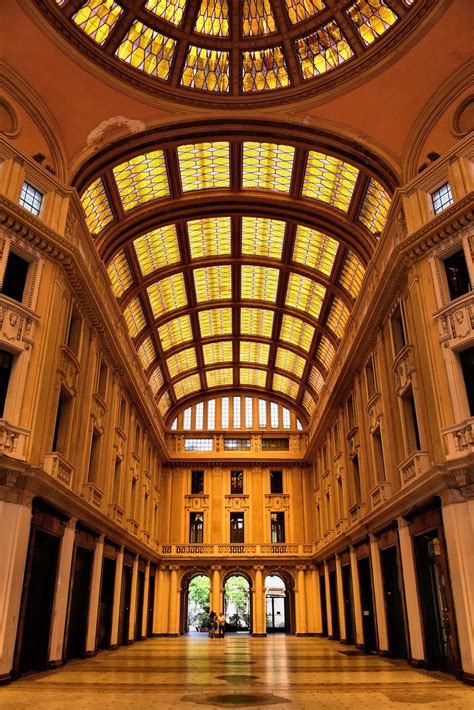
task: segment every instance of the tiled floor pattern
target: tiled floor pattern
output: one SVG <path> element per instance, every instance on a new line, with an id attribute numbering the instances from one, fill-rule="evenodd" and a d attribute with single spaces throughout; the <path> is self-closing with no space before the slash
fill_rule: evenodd
<path id="1" fill-rule="evenodd" d="M 104 652 L 91 659 L 71 662 L 60 669 L 22 679 L 0 689 L 0 710 L 91 710 L 166 709 L 219 708 L 268 708 L 272 710 L 303 708 L 322 710 L 375 710 L 419 708 L 423 710 L 472 710 L 474 706 L 474 689 L 442 674 L 414 670 L 405 663 L 370 655 L 346 653 L 354 649 L 325 639 L 276 636 L 262 639 L 230 635 L 223 639 L 209 639 L 202 634 L 188 637 L 151 639 L 111 652 Z"/>

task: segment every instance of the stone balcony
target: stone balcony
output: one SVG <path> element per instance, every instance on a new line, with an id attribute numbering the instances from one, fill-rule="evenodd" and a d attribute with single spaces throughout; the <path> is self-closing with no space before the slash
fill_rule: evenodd
<path id="1" fill-rule="evenodd" d="M 442 432 L 445 441 L 446 457 L 448 461 L 468 456 L 474 453 L 474 416 L 450 427 L 444 428 Z"/>
<path id="2" fill-rule="evenodd" d="M 474 293 L 470 292 L 464 296 L 456 299 L 445 306 L 434 314 L 438 326 L 439 340 L 446 348 L 460 347 L 458 346 L 469 340 L 473 337 L 474 325 Z"/>
<path id="3" fill-rule="evenodd" d="M 17 349 L 28 351 L 34 343 L 34 336 L 36 327 L 39 317 L 36 313 L 26 306 L 0 293 L 0 341 L 4 343 L 10 343 Z"/>
<path id="4" fill-rule="evenodd" d="M 27 456 L 27 452 L 31 431 L 11 425 L 10 423 L 0 418 L 0 453 L 17 460 L 26 460 Z"/>
<path id="5" fill-rule="evenodd" d="M 429 470 L 430 466 L 429 458 L 427 452 L 418 451 L 411 454 L 399 465 L 400 480 L 402 487 L 408 484 L 413 480 L 420 477 Z"/>
<path id="6" fill-rule="evenodd" d="M 44 455 L 43 464 L 43 470 L 58 480 L 64 485 L 69 488 L 72 488 L 73 478 L 75 469 L 70 462 L 66 460 L 62 454 L 55 452 L 49 452 Z"/>
<path id="7" fill-rule="evenodd" d="M 310 543 L 303 543 L 235 544 L 230 543 L 226 544 L 182 544 L 158 545 L 157 552 L 164 557 L 191 558 L 220 558 L 224 557 L 253 558 L 271 557 L 275 556 L 287 558 L 298 558 L 305 557 L 309 559 L 316 553 L 316 546 Z"/>
<path id="8" fill-rule="evenodd" d="M 99 509 L 102 507 L 102 503 L 104 494 L 103 491 L 94 483 L 90 482 L 88 483 L 84 483 L 82 487 L 82 497 L 95 507 Z"/>
<path id="9" fill-rule="evenodd" d="M 391 483 L 385 481 L 379 483 L 369 491 L 370 499 L 372 508 L 374 508 L 388 500 L 392 495 L 392 488 Z"/>

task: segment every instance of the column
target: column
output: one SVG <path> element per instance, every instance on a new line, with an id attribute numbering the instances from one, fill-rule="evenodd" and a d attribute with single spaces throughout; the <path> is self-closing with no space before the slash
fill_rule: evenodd
<path id="1" fill-rule="evenodd" d="M 451 583 L 456 617 L 462 669 L 462 678 L 472 683 L 474 679 L 474 551 L 473 543 L 474 537 L 474 497 L 464 498 L 470 494 L 466 491 L 448 491 L 442 495 L 442 512 L 449 565 L 451 572 Z"/>
<path id="2" fill-rule="evenodd" d="M 52 622 L 50 638 L 49 665 L 53 667 L 62 664 L 63 651 L 63 647 L 65 639 L 65 629 L 68 606 L 69 591 L 71 578 L 71 569 L 74 550 L 76 519 L 72 517 L 65 525 L 64 532 L 61 541 L 59 554 L 58 567 L 52 616 Z"/>
<path id="3" fill-rule="evenodd" d="M 170 566 L 170 578 L 169 601 L 169 622 L 168 635 L 175 636 L 179 636 L 179 631 L 178 614 L 179 610 L 178 599 L 178 566 Z"/>
<path id="4" fill-rule="evenodd" d="M 31 522 L 31 495 L 12 492 L 12 502 L 5 500 L 0 500 L 0 538 L 2 542 L 0 546 L 0 682 L 8 680 L 12 669 L 21 601 L 22 589 L 28 546 Z"/>
<path id="5" fill-rule="evenodd" d="M 347 633 L 345 615 L 345 609 L 343 588 L 342 575 L 342 569 L 341 560 L 339 555 L 335 555 L 336 567 L 336 585 L 338 604 L 338 610 L 340 634 L 340 641 L 347 641 Z"/>
<path id="6" fill-rule="evenodd" d="M 213 610 L 219 614 L 223 609 L 222 593 L 221 584 L 221 573 L 220 575 L 221 566 L 217 565 L 211 566 L 212 573 L 210 602 L 211 606 L 211 611 Z"/>
<path id="7" fill-rule="evenodd" d="M 122 583 L 123 569 L 124 547 L 122 546 L 117 553 L 116 564 L 114 585 L 113 606 L 112 616 L 111 637 L 110 644 L 112 649 L 118 647 L 118 631 L 119 627 L 120 605 Z"/>
<path id="8" fill-rule="evenodd" d="M 138 595 L 138 577 L 139 555 L 137 554 L 134 559 L 133 563 L 132 572 L 131 594 L 130 603 L 129 627 L 128 632 L 128 642 L 132 642 L 135 640 L 136 628 L 137 599 Z"/>
<path id="9" fill-rule="evenodd" d="M 314 600 L 312 592 L 311 575 L 311 570 L 307 568 L 305 572 L 305 596 L 306 600 L 307 620 L 307 633 L 311 635 L 315 634 L 315 613 Z"/>
<path id="10" fill-rule="evenodd" d="M 142 616 L 139 622 L 138 637 L 141 639 L 147 638 L 148 614 L 149 586 L 150 578 L 150 563 L 151 562 L 147 561 L 145 570 L 144 585 L 143 601 Z"/>
<path id="11" fill-rule="evenodd" d="M 333 639 L 332 609 L 332 605 L 330 589 L 330 582 L 329 571 L 327 561 L 324 561 L 324 574 L 325 580 L 326 602 L 327 615 L 328 637 L 329 639 Z"/>
<path id="12" fill-rule="evenodd" d="M 355 644 L 356 648 L 362 649 L 364 645 L 363 625 L 360 592 L 358 568 L 357 557 L 355 548 L 351 546 L 350 551 L 351 576 L 353 597 L 355 632 Z"/>
<path id="13" fill-rule="evenodd" d="M 102 571 L 104 543 L 104 535 L 101 535 L 96 542 L 94 553 L 91 582 L 89 608 L 88 617 L 86 643 L 86 656 L 94 655 L 96 651 L 96 641 L 98 617 L 100 598 L 100 594 Z"/>
<path id="14" fill-rule="evenodd" d="M 372 533 L 369 537 L 370 541 L 370 549 L 374 589 L 375 607 L 377 623 L 378 643 L 378 652 L 383 655 L 388 655 L 389 649 L 387 624 L 385 604 L 385 599 L 379 549 L 378 540 Z"/>
<path id="15" fill-rule="evenodd" d="M 314 633 L 318 635 L 322 635 L 323 631 L 322 613 L 321 598 L 319 576 L 319 571 L 317 567 L 311 566 L 309 573 L 310 578 L 311 598 L 312 604 L 314 611 Z"/>
<path id="16" fill-rule="evenodd" d="M 169 603 L 170 581 L 170 573 L 169 569 L 163 568 L 163 577 L 162 581 L 163 583 L 161 595 L 161 606 L 160 617 L 161 628 L 160 635 L 167 635 L 168 633 L 170 624 L 169 619 Z"/>
<path id="17" fill-rule="evenodd" d="M 254 566 L 255 574 L 254 604 L 253 615 L 253 636 L 266 636 L 265 596 L 265 592 L 263 580 L 263 566 L 259 565 Z"/>
<path id="18" fill-rule="evenodd" d="M 163 598 L 164 576 L 164 570 L 160 567 L 157 571 L 155 577 L 155 590 L 154 597 L 153 620 L 153 634 L 158 635 L 162 634 L 162 620 Z"/>
<path id="19" fill-rule="evenodd" d="M 297 566 L 297 577 L 296 600 L 296 635 L 306 635 L 307 631 L 307 614 L 306 601 L 305 578 L 305 565 Z"/>

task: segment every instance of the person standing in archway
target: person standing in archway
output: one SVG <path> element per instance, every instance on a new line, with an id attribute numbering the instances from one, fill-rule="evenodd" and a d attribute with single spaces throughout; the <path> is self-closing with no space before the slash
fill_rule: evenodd
<path id="1" fill-rule="evenodd" d="M 210 624 L 209 627 L 209 637 L 211 638 L 215 638 L 215 634 L 217 627 L 218 629 L 217 618 L 217 613 L 213 610 L 211 610 L 209 614 L 209 620 Z"/>
<path id="2" fill-rule="evenodd" d="M 218 621 L 219 637 L 224 638 L 225 632 L 225 618 L 224 611 L 223 613 L 222 611 L 218 617 Z"/>

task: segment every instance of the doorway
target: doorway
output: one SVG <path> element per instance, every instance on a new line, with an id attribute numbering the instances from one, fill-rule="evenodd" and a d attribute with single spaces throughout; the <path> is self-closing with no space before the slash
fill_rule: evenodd
<path id="1" fill-rule="evenodd" d="M 251 606 L 250 605 L 250 584 L 248 580 L 245 576 L 239 574 L 235 574 L 227 577 L 224 586 L 224 613 L 226 621 L 226 631 L 237 633 L 250 633 Z"/>
<path id="2" fill-rule="evenodd" d="M 342 565 L 342 581 L 344 605 L 344 615 L 346 634 L 345 640 L 347 644 L 353 644 L 353 611 L 352 594 L 351 571 L 350 564 Z"/>
<path id="3" fill-rule="evenodd" d="M 124 564 L 123 568 L 120 607 L 119 622 L 118 641 L 119 645 L 125 645 L 129 643 L 130 606 L 131 602 L 132 574 L 132 567 Z"/>
<path id="4" fill-rule="evenodd" d="M 405 618 L 401 586 L 401 577 L 399 568 L 397 546 L 391 546 L 380 551 L 387 623 L 390 656 L 394 658 L 407 658 L 407 648 L 405 626 Z"/>
<path id="5" fill-rule="evenodd" d="M 97 642 L 97 646 L 98 650 L 108 649 L 110 645 L 112 622 L 115 575 L 116 564 L 116 560 L 104 556 L 103 561 L 98 621 Z"/>
<path id="6" fill-rule="evenodd" d="M 321 604 L 322 628 L 322 635 L 327 637 L 328 633 L 327 614 L 326 592 L 325 577 L 324 573 L 319 575 L 320 594 Z"/>
<path id="7" fill-rule="evenodd" d="M 187 588 L 185 584 L 184 605 L 184 632 L 207 632 L 209 625 L 210 597 L 210 580 L 208 576 L 202 573 L 195 575 L 188 579 Z"/>
<path id="8" fill-rule="evenodd" d="M 267 633 L 288 633 L 290 628 L 289 621 L 289 602 L 287 590 L 285 582 L 279 575 L 268 575 L 265 580 L 265 598 L 266 630 Z"/>
<path id="9" fill-rule="evenodd" d="M 362 616 L 364 643 L 364 650 L 370 652 L 377 652 L 377 641 L 376 626 L 374 610 L 372 583 L 371 568 L 369 556 L 358 559 L 358 568 Z"/>
<path id="10" fill-rule="evenodd" d="M 331 612 L 332 630 L 332 634 L 331 638 L 335 640 L 339 640 L 340 636 L 339 614 L 338 603 L 337 586 L 336 571 L 334 570 L 329 572 L 329 584 L 330 592 Z"/>
<path id="11" fill-rule="evenodd" d="M 86 648 L 87 623 L 89 604 L 90 584 L 92 568 L 93 554 L 91 550 L 76 546 L 74 558 L 72 587 L 69 602 L 69 611 L 67 633 L 66 653 L 65 654 L 66 660 L 70 660 L 84 657 Z"/>

